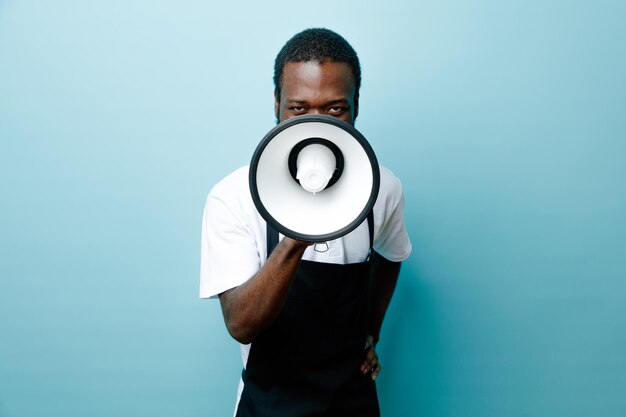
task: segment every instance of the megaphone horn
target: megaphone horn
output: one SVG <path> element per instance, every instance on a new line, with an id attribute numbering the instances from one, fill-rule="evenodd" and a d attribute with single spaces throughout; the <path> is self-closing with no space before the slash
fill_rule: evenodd
<path id="1" fill-rule="evenodd" d="M 380 180 L 379 166 L 373 150 L 365 138 L 353 126 L 334 117 L 321 115 L 304 115 L 288 119 L 274 127 L 258 145 L 252 157 L 249 173 L 249 184 L 253 201 L 257 209 L 266 222 L 283 235 L 306 242 L 323 242 L 338 238 L 352 231 L 362 223 L 372 209 L 378 195 Z"/>

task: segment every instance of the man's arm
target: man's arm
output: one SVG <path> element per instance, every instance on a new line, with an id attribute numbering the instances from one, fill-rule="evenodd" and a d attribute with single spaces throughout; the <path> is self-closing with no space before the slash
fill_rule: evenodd
<path id="1" fill-rule="evenodd" d="M 372 273 L 370 305 L 369 330 L 370 334 L 374 337 L 374 343 L 378 342 L 379 337 L 384 317 L 396 286 L 398 276 L 400 271 L 401 262 L 393 262 L 388 260 L 376 252 L 372 251 Z"/>
<path id="2" fill-rule="evenodd" d="M 370 298 L 369 327 L 370 338 L 368 340 L 366 346 L 367 351 L 360 371 L 364 374 L 371 372 L 371 378 L 375 379 L 379 373 L 381 368 L 374 348 L 379 338 L 381 326 L 396 285 L 400 270 L 401 263 L 389 261 L 374 251 L 371 252 L 372 262 Z"/>
<path id="3" fill-rule="evenodd" d="M 290 287 L 303 254 L 310 243 L 302 242 L 285 237 L 276 247 L 262 268 L 249 280 L 240 286 L 227 290 L 219 295 L 222 310 L 227 328 L 232 337 L 244 344 L 250 343 L 258 334 L 276 319 L 283 307 L 288 295 Z"/>

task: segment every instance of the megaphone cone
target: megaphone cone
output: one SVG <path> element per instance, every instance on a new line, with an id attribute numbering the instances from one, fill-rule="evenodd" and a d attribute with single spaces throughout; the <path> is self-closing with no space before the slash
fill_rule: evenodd
<path id="1" fill-rule="evenodd" d="M 323 242 L 338 238 L 352 231 L 362 223 L 372 209 L 378 195 L 380 180 L 379 166 L 373 150 L 363 135 L 351 125 L 331 116 L 315 115 L 304 115 L 288 119 L 274 127 L 262 140 L 253 154 L 249 172 L 249 183 L 253 201 L 257 209 L 266 222 L 283 235 L 306 242 Z"/>

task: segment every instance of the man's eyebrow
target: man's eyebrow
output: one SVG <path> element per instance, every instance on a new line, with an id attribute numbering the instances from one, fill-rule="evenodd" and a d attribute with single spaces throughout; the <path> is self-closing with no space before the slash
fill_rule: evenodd
<path id="1" fill-rule="evenodd" d="M 346 99 L 336 99 L 327 103 L 328 107 L 329 106 L 337 104 L 347 104 L 348 102 L 348 100 Z"/>
<path id="2" fill-rule="evenodd" d="M 332 100 L 324 104 L 328 106 L 339 104 L 347 104 L 349 100 L 341 98 L 343 99 L 338 99 Z M 307 104 L 307 100 L 293 99 L 287 99 L 287 102 L 291 104 Z"/>

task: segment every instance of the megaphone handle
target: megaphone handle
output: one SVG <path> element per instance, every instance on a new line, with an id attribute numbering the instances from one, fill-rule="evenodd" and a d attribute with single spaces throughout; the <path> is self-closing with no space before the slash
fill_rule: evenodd
<path id="1" fill-rule="evenodd" d="M 317 252 L 322 253 L 326 252 L 329 250 L 329 246 L 327 242 L 316 242 L 314 246 L 314 250 Z M 318 245 L 325 245 L 325 248 L 322 250 L 318 249 Z"/>

